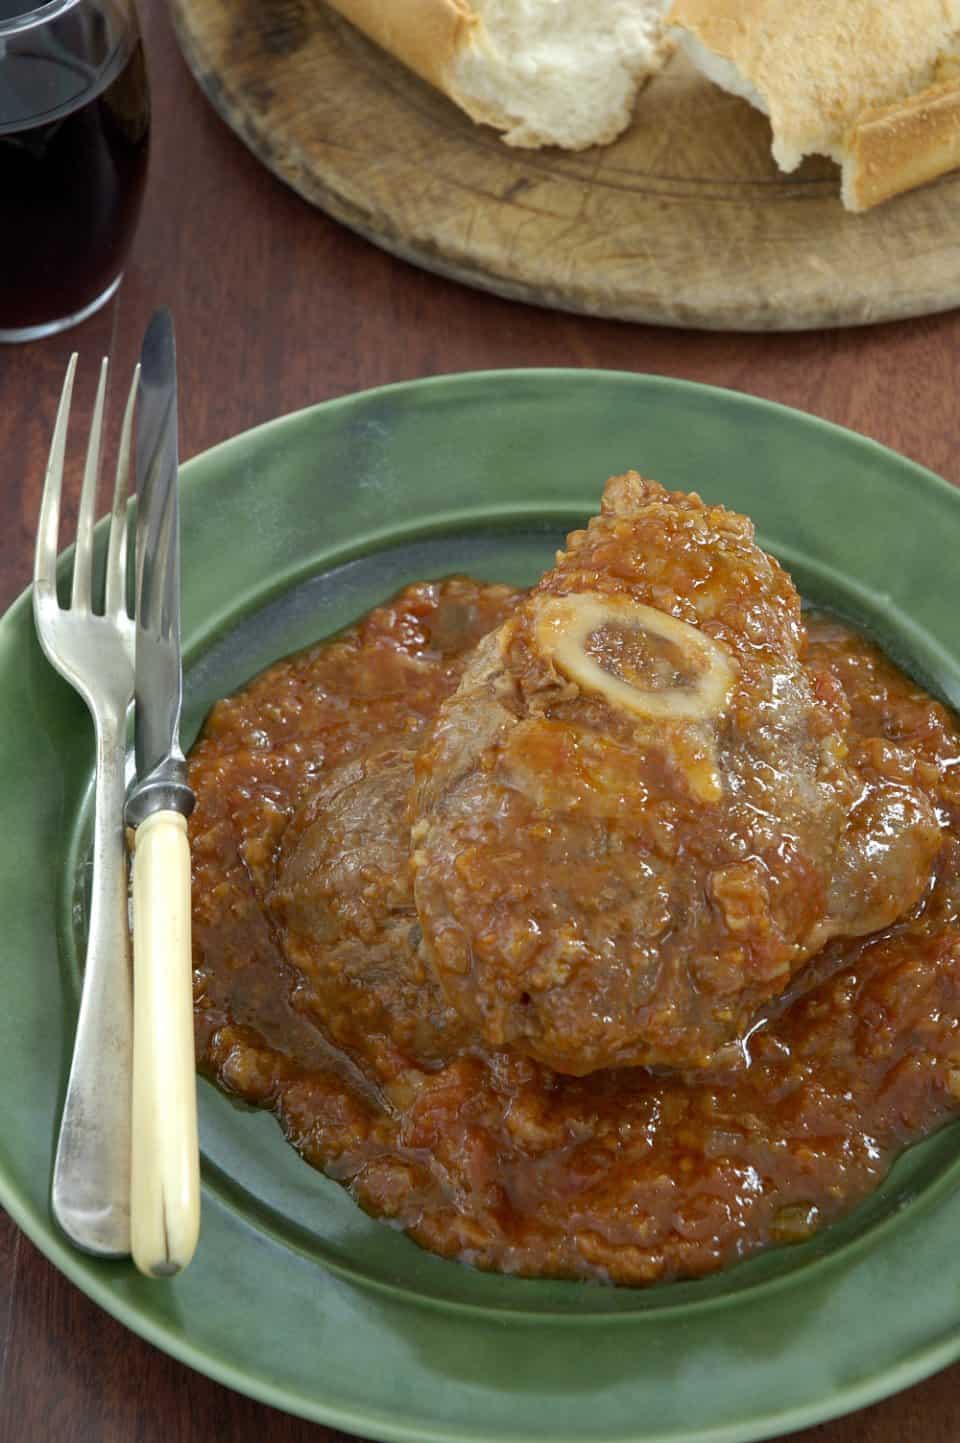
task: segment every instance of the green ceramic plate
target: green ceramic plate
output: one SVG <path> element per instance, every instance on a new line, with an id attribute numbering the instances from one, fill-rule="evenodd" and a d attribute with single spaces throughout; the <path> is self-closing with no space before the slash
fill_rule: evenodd
<path id="1" fill-rule="evenodd" d="M 201 1084 L 204 1191 L 201 1247 L 188 1273 L 172 1283 L 145 1282 L 129 1264 L 98 1262 L 66 1248 L 52 1224 L 47 1200 L 55 1134 L 76 1011 L 92 749 L 84 708 L 41 658 L 26 596 L 0 622 L 1 733 L 0 958 L 4 1004 L 0 1011 L 0 1195 L 16 1221 L 76 1284 L 131 1328 L 199 1370 L 279 1407 L 381 1439 L 665 1443 L 745 1443 L 856 1408 L 917 1379 L 960 1356 L 960 1164 L 952 1126 L 904 1156 L 880 1192 L 848 1220 L 799 1248 L 771 1252 L 712 1280 L 639 1291 L 485 1276 L 422 1253 L 402 1235 L 363 1216 L 340 1189 L 298 1161 L 271 1117 L 239 1107 Z M 530 371 L 472 375 L 401 385 L 322 405 L 243 435 L 183 468 L 183 559 L 188 731 L 192 737 L 211 701 L 281 654 L 340 627 L 414 577 L 466 569 L 489 578 L 528 582 L 543 568 L 563 531 L 594 511 L 604 478 L 629 466 L 752 514 L 765 544 L 787 562 L 807 596 L 858 620 L 943 698 L 960 705 L 960 644 L 952 592 L 960 542 L 960 495 L 934 476 L 854 434 L 743 396 L 655 378 L 592 372 Z"/>

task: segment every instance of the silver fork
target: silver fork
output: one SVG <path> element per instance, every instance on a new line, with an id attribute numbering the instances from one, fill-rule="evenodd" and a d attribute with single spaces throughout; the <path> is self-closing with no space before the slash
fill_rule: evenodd
<path id="1" fill-rule="evenodd" d="M 52 1209 L 61 1228 L 78 1246 L 100 1255 L 126 1255 L 130 1249 L 130 1144 L 132 1013 L 127 870 L 124 826 L 126 717 L 134 693 L 134 628 L 126 602 L 127 525 L 132 423 L 139 368 L 135 371 L 124 414 L 113 496 L 101 615 L 93 577 L 94 530 L 108 364 L 103 359 L 89 437 L 79 510 L 69 607 L 58 604 L 56 576 L 60 504 L 69 417 L 77 354 L 69 362 L 60 401 L 45 480 L 35 554 L 33 604 L 36 631 L 47 658 L 84 699 L 93 717 L 96 737 L 96 776 L 91 907 L 79 1016 L 53 1174 Z"/>

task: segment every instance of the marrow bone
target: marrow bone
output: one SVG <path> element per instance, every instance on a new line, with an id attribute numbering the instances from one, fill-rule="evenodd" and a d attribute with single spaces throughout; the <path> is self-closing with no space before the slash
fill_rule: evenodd
<path id="1" fill-rule="evenodd" d="M 616 707 L 648 719 L 687 722 L 706 722 L 723 712 L 736 677 L 736 663 L 719 644 L 696 627 L 649 606 L 625 598 L 584 593 L 545 597 L 538 603 L 535 630 L 537 648 L 569 679 L 586 691 L 599 694 Z"/>

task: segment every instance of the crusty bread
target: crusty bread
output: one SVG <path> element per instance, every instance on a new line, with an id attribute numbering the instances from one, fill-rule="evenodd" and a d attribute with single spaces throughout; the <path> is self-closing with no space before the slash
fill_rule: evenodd
<path id="1" fill-rule="evenodd" d="M 864 209 L 960 164 L 960 87 L 937 74 L 960 40 L 960 0 L 673 0 L 666 22 L 678 28 L 691 58 L 718 84 L 751 100 L 771 117 L 774 158 L 783 171 L 792 171 L 808 153 L 832 156 L 843 168 L 843 199 L 849 209 Z"/>
<path id="2" fill-rule="evenodd" d="M 479 21 L 468 0 L 329 0 L 330 5 L 381 46 L 434 86 L 446 91 L 459 54 L 468 46 Z"/>
<path id="3" fill-rule="evenodd" d="M 637 89 L 662 64 L 668 49 L 662 23 L 665 0 L 483 0 L 328 0 L 332 7 L 415 72 L 448 95 L 475 120 L 498 128 L 509 145 L 533 148 L 548 144 L 576 150 L 612 140 L 629 124 Z"/>
<path id="4" fill-rule="evenodd" d="M 330 5 L 386 50 L 457 103 L 473 120 L 496 127 L 510 146 L 556 145 L 574 150 L 611 141 L 629 124 L 638 87 L 664 63 L 670 49 L 669 28 L 673 26 L 696 65 L 715 82 L 759 107 L 771 117 L 774 157 L 782 171 L 793 171 L 810 152 L 829 155 L 842 165 L 844 205 L 861 211 L 960 165 L 960 69 L 950 59 L 960 51 L 960 0 L 327 0 Z"/>

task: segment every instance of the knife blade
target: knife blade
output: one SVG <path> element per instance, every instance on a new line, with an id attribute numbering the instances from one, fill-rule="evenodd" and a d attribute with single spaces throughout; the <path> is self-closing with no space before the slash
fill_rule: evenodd
<path id="1" fill-rule="evenodd" d="M 138 501 L 136 537 L 135 736 L 136 775 L 127 797 L 126 820 L 136 830 L 133 870 L 133 953 L 134 1007 L 131 1173 L 131 1250 L 136 1267 L 149 1276 L 170 1277 L 183 1269 L 194 1255 L 199 1229 L 199 1166 L 192 1005 L 190 858 L 186 819 L 194 804 L 179 736 L 182 695 L 181 660 L 176 353 L 170 311 L 160 310 L 149 321 L 141 354 L 135 451 Z"/>
<path id="2" fill-rule="evenodd" d="M 171 314 L 164 308 L 154 314 L 145 334 L 141 355 L 137 410 L 136 465 L 138 504 L 136 535 L 135 780 L 127 802 L 127 819 L 134 827 L 149 813 L 169 806 L 189 816 L 195 798 L 186 783 L 186 769 L 179 738 L 182 697 L 182 673 L 180 635 L 180 592 L 177 393 L 175 341 Z"/>

